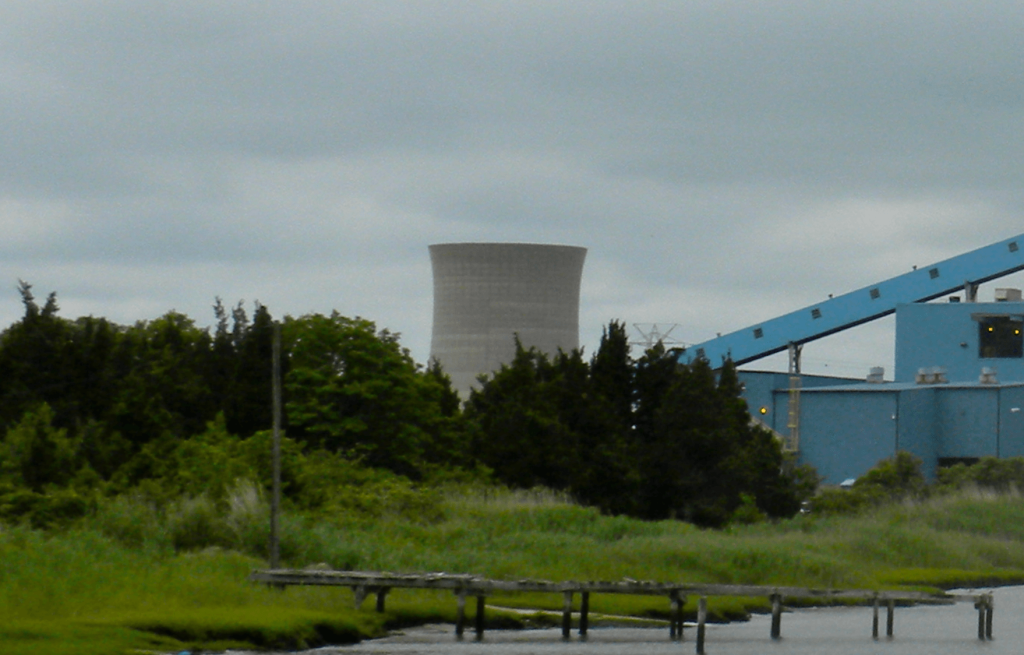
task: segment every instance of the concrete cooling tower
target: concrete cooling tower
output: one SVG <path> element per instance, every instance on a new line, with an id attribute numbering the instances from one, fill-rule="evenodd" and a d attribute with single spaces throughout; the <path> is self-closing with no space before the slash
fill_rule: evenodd
<path id="1" fill-rule="evenodd" d="M 512 359 L 515 352 L 514 339 L 517 334 L 522 344 L 552 355 L 560 349 L 569 351 L 579 346 L 579 295 L 586 249 L 582 247 L 508 243 L 460 243 L 429 246 L 433 272 L 434 304 L 431 358 L 439 361 L 463 399 L 467 398 L 479 375 L 493 372 Z"/>

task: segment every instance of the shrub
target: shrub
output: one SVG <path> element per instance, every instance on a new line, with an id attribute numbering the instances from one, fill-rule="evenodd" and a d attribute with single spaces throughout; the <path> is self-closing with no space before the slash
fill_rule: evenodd
<path id="1" fill-rule="evenodd" d="M 41 493 L 19 487 L 0 496 L 0 519 L 11 521 L 23 521 L 36 528 L 47 528 L 63 526 L 87 514 L 92 504 L 91 498 L 83 496 L 73 489 L 51 489 Z"/>
<path id="2" fill-rule="evenodd" d="M 761 522 L 767 519 L 767 515 L 758 508 L 755 498 L 748 494 L 740 494 L 740 505 L 734 511 L 728 523 L 733 524 L 748 525 Z"/>
<path id="3" fill-rule="evenodd" d="M 921 460 L 906 452 L 900 451 L 892 458 L 881 461 L 856 481 L 851 489 L 821 489 L 811 502 L 813 513 L 828 515 L 843 514 L 854 514 L 870 507 L 875 507 L 887 502 L 897 502 L 903 500 L 916 500 L 926 498 L 929 494 L 929 488 L 921 470 Z"/>
<path id="4" fill-rule="evenodd" d="M 218 511 L 215 503 L 205 495 L 196 497 L 184 497 L 172 503 L 166 510 L 166 520 L 171 541 L 176 550 L 195 550 L 213 546 L 229 547 L 233 545 L 232 535 L 225 520 Z"/>
<path id="5" fill-rule="evenodd" d="M 128 494 L 101 501 L 88 522 L 102 534 L 127 547 L 139 548 L 148 542 L 161 541 L 164 534 L 164 527 L 156 507 L 137 494 Z"/>
<path id="6" fill-rule="evenodd" d="M 1024 457 L 1017 457 L 1006 459 L 999 459 L 995 457 L 986 457 L 969 466 L 961 464 L 938 470 L 938 478 L 939 488 L 944 491 L 957 490 L 972 486 L 983 489 L 990 489 L 1003 493 L 1024 489 Z"/>
<path id="7" fill-rule="evenodd" d="M 920 459 L 904 451 L 900 451 L 892 458 L 883 460 L 854 482 L 854 489 L 866 491 L 870 493 L 880 493 L 892 500 L 897 500 L 905 498 L 920 498 L 926 496 L 928 492 L 927 482 L 921 471 L 922 463 Z"/>

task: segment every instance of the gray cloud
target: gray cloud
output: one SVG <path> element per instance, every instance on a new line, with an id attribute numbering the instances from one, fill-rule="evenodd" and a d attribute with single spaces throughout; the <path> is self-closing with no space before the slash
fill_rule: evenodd
<path id="1" fill-rule="evenodd" d="M 0 10 L 0 273 L 13 289 L 0 308 L 5 325 L 18 317 L 17 278 L 58 291 L 66 315 L 96 314 L 131 323 L 173 308 L 209 321 L 212 298 L 261 300 L 277 314 L 336 310 L 365 316 L 400 333 L 421 362 L 429 348 L 430 292 L 428 244 L 446 241 L 530 241 L 588 246 L 581 339 L 592 350 L 606 321 L 681 323 L 675 334 L 693 342 L 1020 232 L 1024 96 L 1024 18 L 1015 2 L 896 2 L 488 2 L 6 2 Z M 814 348 L 862 367 L 892 357 L 885 325 Z"/>

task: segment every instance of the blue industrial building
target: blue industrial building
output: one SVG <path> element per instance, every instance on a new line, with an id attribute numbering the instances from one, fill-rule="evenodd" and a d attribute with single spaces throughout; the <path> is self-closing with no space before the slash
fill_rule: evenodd
<path id="1" fill-rule="evenodd" d="M 979 284 L 1024 269 L 1023 235 L 951 259 L 820 303 L 686 349 L 680 357 L 684 361 L 703 356 L 713 363 L 729 358 L 740 365 L 788 349 L 789 373 L 739 370 L 751 416 L 779 434 L 801 463 L 812 464 L 829 485 L 860 476 L 881 460 L 905 450 L 922 459 L 925 473 L 932 476 L 939 467 L 989 456 L 1004 457 L 1024 456 L 1024 307 L 1019 290 L 996 289 L 996 302 L 976 302 Z M 891 313 L 896 315 L 895 371 L 893 381 L 883 381 L 881 371 L 873 371 L 866 380 L 804 375 L 799 370 L 802 344 Z"/>

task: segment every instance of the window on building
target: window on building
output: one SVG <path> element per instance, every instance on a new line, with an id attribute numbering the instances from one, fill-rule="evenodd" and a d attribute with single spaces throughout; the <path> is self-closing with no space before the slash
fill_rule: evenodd
<path id="1" fill-rule="evenodd" d="M 987 317 L 979 321 L 979 357 L 984 358 L 1024 358 L 1024 322 L 1019 318 L 1013 318 L 1005 316 Z"/>

